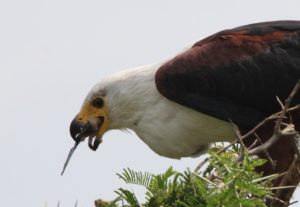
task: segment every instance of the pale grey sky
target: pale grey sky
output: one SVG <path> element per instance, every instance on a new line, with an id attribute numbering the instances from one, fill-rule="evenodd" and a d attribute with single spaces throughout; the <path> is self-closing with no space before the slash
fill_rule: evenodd
<path id="1" fill-rule="evenodd" d="M 104 76 L 123 69 L 160 61 L 173 55 L 195 41 L 220 30 L 250 23 L 272 20 L 289 19 L 300 20 L 300 0 L 270 0 L 266 1 L 256 0 L 249 1 L 231 0 L 223 1 L 211 0 L 207 1 L 193 0 L 188 1 L 162 0 L 141 1 L 137 0 L 118 1 L 84 0 L 1 0 L 0 5 L 0 92 L 1 96 L 0 119 L 1 138 L 0 151 L 0 206 L 19 206 L 42 207 L 48 202 L 48 207 L 55 206 L 60 199 L 62 207 L 73 206 L 77 199 L 82 207 L 92 206 L 95 199 L 101 198 L 109 200 L 115 196 L 113 191 L 123 184 L 115 174 L 127 167 L 138 170 L 147 170 L 151 172 L 161 172 L 171 165 L 179 171 L 189 167 L 193 169 L 200 159 L 184 159 L 179 161 L 160 157 L 153 152 L 134 135 L 115 131 L 106 134 L 103 143 L 96 152 L 90 151 L 86 144 L 82 144 L 75 153 L 63 178 L 60 174 L 64 161 L 73 142 L 69 134 L 69 123 L 78 111 L 85 96 L 92 86 Z M 140 190 L 134 187 L 135 192 Z"/>

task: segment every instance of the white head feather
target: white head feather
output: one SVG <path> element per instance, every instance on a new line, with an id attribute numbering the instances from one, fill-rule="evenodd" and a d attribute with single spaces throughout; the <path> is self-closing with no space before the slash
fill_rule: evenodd
<path id="1" fill-rule="evenodd" d="M 155 83 L 155 74 L 160 65 L 161 64 L 148 65 L 120 72 L 106 78 L 94 86 L 86 98 L 85 102 L 89 102 L 97 96 L 103 96 L 105 100 L 108 110 L 109 126 L 108 130 L 115 129 L 130 129 L 134 131 L 152 150 L 161 155 L 173 158 L 177 158 L 195 155 L 207 148 L 207 144 L 216 141 L 221 141 L 230 140 L 234 137 L 234 133 L 230 124 L 221 120 L 211 117 L 189 108 L 181 105 L 169 100 L 160 94 L 157 89 Z"/>
<path id="2" fill-rule="evenodd" d="M 104 96 L 109 110 L 110 129 L 119 129 L 130 128 L 140 119 L 144 112 L 146 107 L 153 105 L 159 98 L 163 98 L 158 93 L 156 89 L 154 77 L 159 65 L 155 64 L 153 65 L 147 65 L 123 71 L 114 74 L 104 79 L 100 82 L 94 86 L 88 95 L 85 102 L 90 101 L 93 97 L 98 96 Z"/>

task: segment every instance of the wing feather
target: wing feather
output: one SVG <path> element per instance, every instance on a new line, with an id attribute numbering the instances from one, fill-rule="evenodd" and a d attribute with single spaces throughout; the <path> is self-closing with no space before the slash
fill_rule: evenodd
<path id="1" fill-rule="evenodd" d="M 194 44 L 193 47 L 162 65 L 158 70 L 156 74 L 156 85 L 161 94 L 167 98 L 178 103 L 214 117 L 227 121 L 231 120 L 241 126 L 250 127 L 256 124 L 269 114 L 277 112 L 280 108 L 276 100 L 277 95 L 282 101 L 287 97 L 296 82 L 300 77 L 300 21 L 278 21 L 276 22 L 271 22 L 248 25 L 217 33 Z M 300 103 L 300 96 L 298 95 L 294 98 L 294 103 Z"/>

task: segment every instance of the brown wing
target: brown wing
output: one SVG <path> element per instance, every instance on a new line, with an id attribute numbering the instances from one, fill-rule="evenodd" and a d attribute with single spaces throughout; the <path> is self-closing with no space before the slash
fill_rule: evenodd
<path id="1" fill-rule="evenodd" d="M 230 119 L 239 126 L 243 134 L 265 117 L 280 110 L 279 105 L 276 100 L 276 95 L 284 101 L 300 77 L 300 21 L 277 21 L 243 26 L 234 29 L 222 31 L 198 42 L 190 49 L 161 66 L 156 74 L 156 85 L 161 94 L 167 98 L 178 103 L 214 117 L 227 121 Z M 267 151 L 277 164 L 274 170 L 268 162 L 260 170 L 267 174 L 279 173 L 287 171 L 294 158 L 294 145 L 292 139 L 281 139 Z M 268 140 L 273 132 L 274 123 L 269 123 L 257 131 L 258 136 L 264 141 Z M 300 131 L 300 114 L 298 111 L 293 117 L 296 129 Z M 252 144 L 256 137 L 249 137 L 246 141 L 247 147 Z M 300 95 L 295 96 L 293 104 L 300 104 Z M 279 178 L 274 184 L 281 183 Z"/>
<path id="2" fill-rule="evenodd" d="M 300 21 L 278 21 L 276 22 L 271 22 L 248 25 L 229 30 L 222 31 L 200 41 L 194 44 L 192 48 L 170 60 L 160 67 L 156 74 L 156 85 L 161 94 L 167 98 L 178 103 L 214 117 L 227 121 L 231 119 L 232 121 L 240 126 L 250 127 L 256 124 L 269 114 L 276 112 L 280 110 L 278 102 L 275 100 L 277 95 L 282 101 L 287 97 L 298 79 L 300 78 Z M 300 103 L 300 97 L 299 95 L 294 98 L 294 103 Z"/>

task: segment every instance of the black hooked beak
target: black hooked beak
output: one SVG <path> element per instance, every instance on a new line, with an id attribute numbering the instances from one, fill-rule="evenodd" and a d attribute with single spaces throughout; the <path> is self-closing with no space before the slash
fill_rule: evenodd
<path id="1" fill-rule="evenodd" d="M 103 122 L 99 123 L 97 127 L 93 127 L 91 123 L 88 121 L 87 123 L 79 122 L 77 116 L 72 120 L 70 127 L 70 132 L 71 136 L 76 143 L 81 143 L 79 142 L 84 141 L 84 138 L 89 137 L 89 141 L 88 144 L 90 148 L 91 149 L 95 151 L 98 147 L 101 142 L 97 137 L 95 137 L 97 132 L 99 128 Z"/>

